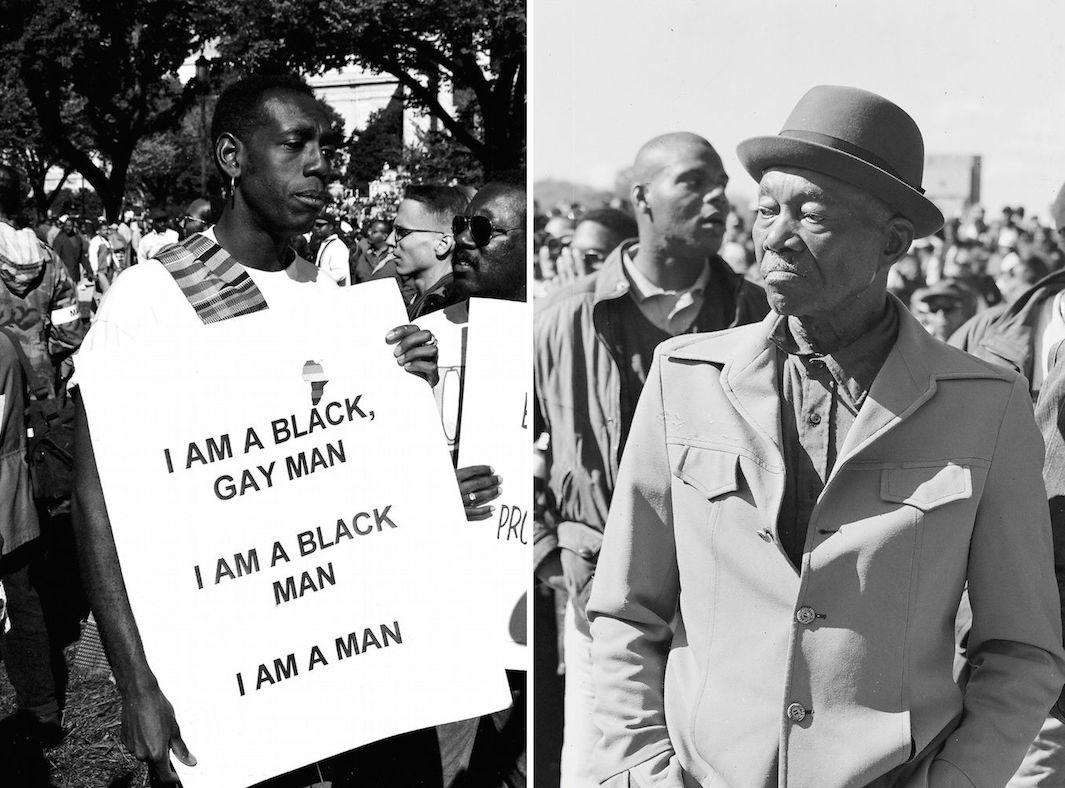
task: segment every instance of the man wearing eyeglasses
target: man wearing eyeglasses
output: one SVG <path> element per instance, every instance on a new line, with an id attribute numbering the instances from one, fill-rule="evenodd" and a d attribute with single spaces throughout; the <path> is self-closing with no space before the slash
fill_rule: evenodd
<path id="1" fill-rule="evenodd" d="M 538 502 L 534 536 L 534 563 L 537 576 L 548 585 L 568 591 L 564 630 L 566 677 L 561 784 L 574 788 L 590 788 L 599 784 L 591 770 L 592 751 L 599 733 L 592 719 L 591 637 L 585 611 L 623 447 L 655 346 L 678 334 L 717 330 L 759 321 L 769 310 L 764 291 L 733 272 L 718 255 L 729 209 L 724 190 L 728 180 L 717 152 L 706 140 L 689 132 L 658 136 L 644 145 L 636 156 L 631 194 L 639 240 L 626 242 L 610 253 L 599 272 L 561 287 L 539 302 L 534 321 L 536 422 L 551 441 L 543 456 L 544 478 L 535 480 Z"/>
<path id="2" fill-rule="evenodd" d="M 349 249 L 337 232 L 339 219 L 331 209 L 326 208 L 315 221 L 313 227 L 313 233 L 319 239 L 319 244 L 315 259 L 315 265 L 319 270 L 324 272 L 340 286 L 348 286 L 350 282 L 349 265 Z"/>
<path id="3" fill-rule="evenodd" d="M 407 188 L 398 208 L 392 231 L 386 241 L 395 259 L 396 272 L 401 276 L 408 277 L 415 287 L 417 294 L 412 302 L 408 303 L 408 316 L 412 320 L 422 315 L 437 311 L 462 300 L 453 290 L 452 257 L 455 247 L 455 240 L 452 231 L 452 218 L 465 210 L 469 200 L 458 188 L 439 185 L 412 185 Z"/>
<path id="4" fill-rule="evenodd" d="M 200 233 L 213 223 L 211 202 L 205 198 L 197 198 L 190 202 L 185 211 L 178 221 L 182 241 L 196 233 Z"/>

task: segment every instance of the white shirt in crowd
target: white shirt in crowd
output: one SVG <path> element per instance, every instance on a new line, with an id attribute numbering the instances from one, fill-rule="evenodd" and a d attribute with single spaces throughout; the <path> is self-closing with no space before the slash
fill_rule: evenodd
<path id="1" fill-rule="evenodd" d="M 349 260 L 349 250 L 335 232 L 324 240 L 318 250 L 315 262 L 316 267 L 330 276 L 338 285 L 345 286 L 350 285 Z"/>
<path id="2" fill-rule="evenodd" d="M 152 258 L 163 247 L 170 244 L 177 243 L 179 239 L 177 232 L 170 229 L 168 229 L 161 233 L 154 232 L 154 230 L 142 236 L 137 247 L 138 262 L 143 263 Z"/>
<path id="3" fill-rule="evenodd" d="M 98 234 L 94 234 L 89 241 L 88 248 L 88 256 L 89 264 L 94 274 L 98 271 L 100 259 L 100 250 L 102 246 L 109 245 L 108 239 Z"/>
<path id="4" fill-rule="evenodd" d="M 155 259 L 125 270 L 104 295 L 94 322 L 81 346 L 78 355 L 120 346 L 135 340 L 169 335 L 176 328 L 202 326 L 202 322 L 170 273 Z M 297 309 L 305 311 L 320 302 L 324 291 L 339 292 L 334 281 L 328 277 L 319 275 L 311 263 L 298 257 L 285 270 L 268 272 L 247 267 L 243 268 L 258 287 L 271 310 Z M 217 243 L 213 229 L 208 229 L 201 234 Z"/>

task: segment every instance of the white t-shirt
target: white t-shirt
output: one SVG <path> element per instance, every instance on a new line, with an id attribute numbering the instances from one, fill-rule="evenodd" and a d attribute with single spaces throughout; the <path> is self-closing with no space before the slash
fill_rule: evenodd
<path id="1" fill-rule="evenodd" d="M 146 262 L 153 257 L 159 250 L 165 246 L 179 241 L 178 234 L 173 230 L 168 229 L 161 233 L 152 231 L 144 235 L 140 240 L 137 250 L 138 259 L 142 263 Z"/>
<path id="2" fill-rule="evenodd" d="M 176 328 L 204 325 L 170 273 L 155 259 L 126 269 L 104 295 L 94 322 L 82 344 L 78 355 L 115 347 L 135 339 L 143 339 L 148 335 L 168 334 Z M 247 266 L 244 270 L 256 284 L 271 310 L 299 309 L 304 310 L 316 303 L 324 291 L 337 292 L 337 285 L 328 276 L 321 276 L 311 263 L 298 257 L 285 270 L 267 273 Z M 217 244 L 212 228 L 201 234 Z"/>
<path id="3" fill-rule="evenodd" d="M 107 239 L 99 235 L 94 235 L 90 240 L 88 246 L 88 256 L 89 264 L 94 274 L 98 271 L 100 259 L 99 258 L 101 247 L 108 243 Z"/>
<path id="4" fill-rule="evenodd" d="M 338 285 L 345 286 L 350 285 L 349 262 L 349 250 L 340 238 L 335 234 L 324 240 L 318 251 L 316 262 L 318 268 L 330 276 Z"/>

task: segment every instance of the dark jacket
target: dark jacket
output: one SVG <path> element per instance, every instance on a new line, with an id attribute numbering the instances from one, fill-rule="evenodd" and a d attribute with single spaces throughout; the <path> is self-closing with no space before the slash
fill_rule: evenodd
<path id="1" fill-rule="evenodd" d="M 64 266 L 53 257 L 46 262 L 38 278 L 32 282 L 28 290 L 20 294 L 5 284 L 0 284 L 0 326 L 10 330 L 18 339 L 32 367 L 32 378 L 27 382 L 33 399 L 47 399 L 63 394 L 63 386 L 72 371 L 68 358 L 79 348 L 88 328 L 80 317 L 76 286 Z"/>
<path id="2" fill-rule="evenodd" d="M 26 457 L 26 433 L 24 422 L 26 403 L 26 380 L 13 337 L 0 330 L 0 554 L 8 554 L 39 535 L 38 521 Z"/>
<path id="3" fill-rule="evenodd" d="M 453 274 L 449 273 L 442 277 L 425 292 L 417 296 L 408 306 L 408 318 L 413 321 L 419 317 L 448 307 L 466 300 L 453 287 Z"/>
<path id="4" fill-rule="evenodd" d="M 621 380 L 618 360 L 603 337 L 617 300 L 629 296 L 629 281 L 623 270 L 622 254 L 636 242 L 629 240 L 613 251 L 599 271 L 557 290 L 537 303 L 534 320 L 535 419 L 538 431 L 550 434 L 550 444 L 546 452 L 549 497 L 554 506 L 537 519 L 534 534 L 534 561 L 537 566 L 557 547 L 564 546 L 593 561 L 598 552 L 619 464 L 622 439 L 628 427 L 621 424 Z M 770 311 L 764 290 L 735 273 L 717 256 L 710 258 L 711 276 L 706 289 L 706 302 L 724 298 L 732 327 L 758 321 Z M 688 332 L 707 331 L 703 309 Z"/>
<path id="5" fill-rule="evenodd" d="M 1001 304 L 977 314 L 958 329 L 949 339 L 950 344 L 986 361 L 1002 365 L 1024 375 L 1030 383 L 1033 373 L 1034 349 L 1033 331 L 1038 321 L 1040 310 L 1044 302 L 1065 288 L 1065 270 L 1054 272 L 1037 282 L 1010 305 Z"/>

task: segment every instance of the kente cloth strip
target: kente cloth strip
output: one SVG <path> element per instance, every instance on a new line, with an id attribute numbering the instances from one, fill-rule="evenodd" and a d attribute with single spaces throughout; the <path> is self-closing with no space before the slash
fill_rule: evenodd
<path id="1" fill-rule="evenodd" d="M 260 311 L 268 307 L 263 295 L 240 263 L 233 259 L 222 247 L 199 234 L 194 234 L 184 241 L 166 246 L 154 256 L 172 276 L 204 324 L 208 324 Z"/>

